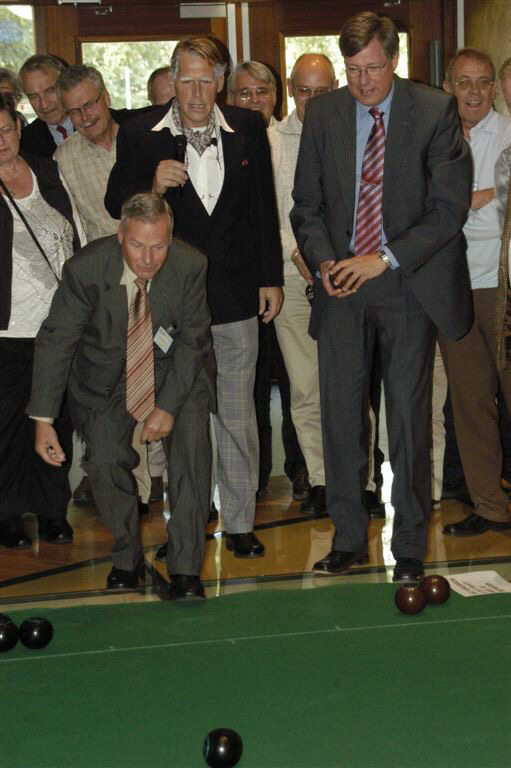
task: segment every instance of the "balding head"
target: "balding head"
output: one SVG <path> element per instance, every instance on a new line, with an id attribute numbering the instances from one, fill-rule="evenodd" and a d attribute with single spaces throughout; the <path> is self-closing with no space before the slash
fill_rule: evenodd
<path id="1" fill-rule="evenodd" d="M 332 63 L 328 57 L 320 53 L 311 53 L 300 56 L 295 63 L 288 82 L 288 93 L 290 97 L 294 97 L 298 119 L 303 122 L 306 104 L 312 97 L 326 93 L 338 87 L 338 81 L 335 76 L 335 71 Z"/>

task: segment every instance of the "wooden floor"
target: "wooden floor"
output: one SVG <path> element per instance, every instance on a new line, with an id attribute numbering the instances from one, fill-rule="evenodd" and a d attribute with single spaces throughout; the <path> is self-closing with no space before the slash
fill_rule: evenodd
<path id="1" fill-rule="evenodd" d="M 290 484 L 286 478 L 272 476 L 268 497 L 257 506 L 256 526 L 257 534 L 266 547 L 266 557 L 247 560 L 236 558 L 226 550 L 221 519 L 218 524 L 209 524 L 207 548 L 202 575 L 209 596 L 222 594 L 227 591 L 256 589 L 279 586 L 314 587 L 330 583 L 334 580 L 391 581 L 393 561 L 390 549 L 393 510 L 390 504 L 386 505 L 387 519 L 369 522 L 369 564 L 337 577 L 324 577 L 311 574 L 312 564 L 330 551 L 332 525 L 327 517 L 312 520 L 301 515 L 299 502 L 292 501 Z M 165 565 L 154 561 L 155 550 L 165 539 L 165 525 L 168 518 L 168 504 L 152 503 L 150 514 L 141 519 L 141 529 L 148 571 L 146 589 L 114 596 L 105 591 L 106 577 L 110 569 L 111 536 L 94 507 L 82 508 L 71 506 L 67 517 L 75 532 L 73 544 L 51 545 L 38 539 L 36 518 L 30 514 L 25 517 L 25 525 L 34 542 L 30 550 L 15 551 L 0 547 L 0 610 L 13 604 L 51 600 L 89 601 L 157 599 L 158 587 L 167 576 Z M 426 569 L 443 572 L 462 571 L 478 569 L 495 570 L 506 578 L 511 578 L 511 532 L 503 534 L 490 533 L 470 538 L 446 537 L 442 534 L 443 524 L 463 518 L 470 510 L 457 501 L 448 501 L 432 513 Z M 390 482 L 387 478 L 383 498 L 390 498 Z"/>

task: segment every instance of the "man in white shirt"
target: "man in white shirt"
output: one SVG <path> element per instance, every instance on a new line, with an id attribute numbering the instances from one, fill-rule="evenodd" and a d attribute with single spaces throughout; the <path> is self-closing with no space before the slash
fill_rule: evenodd
<path id="1" fill-rule="evenodd" d="M 278 313 L 282 302 L 282 273 L 281 250 L 269 145 L 264 125 L 259 116 L 232 106 L 219 107 L 214 103 L 223 86 L 225 65 L 219 51 L 211 39 L 199 36 L 182 39 L 172 54 L 171 69 L 176 95 L 170 107 L 161 107 L 125 123 L 120 128 L 117 141 L 117 160 L 109 179 L 105 204 L 111 215 L 117 217 L 124 200 L 137 191 L 150 188 L 167 199 L 175 214 L 175 234 L 200 250 L 208 257 L 208 302 L 212 316 L 213 349 L 216 357 L 218 412 L 213 419 L 218 448 L 218 477 L 221 511 L 226 530 L 226 547 L 239 557 L 262 556 L 265 548 L 253 532 L 258 462 L 258 444 L 253 391 L 257 353 L 257 314 L 269 323 Z"/>
<path id="2" fill-rule="evenodd" d="M 496 396 L 499 392 L 511 411 L 511 369 L 498 371 L 495 323 L 501 232 L 495 198 L 495 165 L 502 152 L 511 142 L 511 119 L 494 111 L 492 106 L 497 86 L 495 67 L 486 52 L 472 48 L 464 48 L 457 52 L 447 69 L 444 89 L 456 96 L 463 131 L 472 153 L 474 169 L 471 209 L 464 231 L 468 245 L 467 256 L 473 296 L 475 322 L 468 335 L 457 341 L 439 337 L 447 373 L 453 406 L 455 429 L 466 481 L 475 509 L 465 520 L 445 526 L 444 534 L 460 536 L 475 536 L 490 531 L 511 530 L 511 508 L 507 494 L 501 486 L 502 452 Z"/>

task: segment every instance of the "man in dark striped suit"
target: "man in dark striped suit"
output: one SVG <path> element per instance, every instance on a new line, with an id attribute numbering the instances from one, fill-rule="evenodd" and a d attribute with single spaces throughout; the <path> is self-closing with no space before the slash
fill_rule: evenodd
<path id="1" fill-rule="evenodd" d="M 328 511 L 336 527 L 331 552 L 313 567 L 318 573 L 341 573 L 354 563 L 367 561 L 367 514 L 363 501 L 368 455 L 368 393 L 374 345 L 378 344 L 384 381 L 391 465 L 394 473 L 392 501 L 395 511 L 392 551 L 396 559 L 394 580 L 414 580 L 422 576 L 431 503 L 430 442 L 430 382 L 437 325 L 451 338 L 463 337 L 472 324 L 472 306 L 462 227 L 470 206 L 471 160 L 460 130 L 455 101 L 441 92 L 394 76 L 399 54 L 399 37 L 392 20 L 364 11 L 349 19 L 341 30 L 340 47 L 345 60 L 348 86 L 311 100 L 306 110 L 293 194 L 295 205 L 290 216 L 300 250 L 316 280 L 311 332 L 318 338 L 321 399 Z"/>

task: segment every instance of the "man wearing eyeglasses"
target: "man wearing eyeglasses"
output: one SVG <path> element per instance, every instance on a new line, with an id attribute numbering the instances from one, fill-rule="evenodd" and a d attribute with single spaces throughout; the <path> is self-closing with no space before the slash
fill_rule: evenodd
<path id="1" fill-rule="evenodd" d="M 238 64 L 229 75 L 227 86 L 228 96 L 228 103 L 242 108 L 246 108 L 260 112 L 267 127 L 274 125 L 277 121 L 273 114 L 277 98 L 275 77 L 265 64 L 255 61 L 246 61 Z"/>
<path id="2" fill-rule="evenodd" d="M 89 242 L 100 237 L 114 234 L 118 227 L 118 221 L 110 216 L 104 205 L 104 197 L 110 172 L 114 164 L 116 155 L 116 138 L 120 122 L 134 113 L 130 110 L 110 110 L 110 96 L 100 72 L 92 66 L 75 65 L 62 72 L 56 84 L 57 95 L 74 128 L 75 132 L 66 143 L 58 147 L 54 154 L 61 173 L 70 189 L 74 199 Z"/>
<path id="3" fill-rule="evenodd" d="M 476 48 L 464 48 L 457 52 L 447 69 L 444 89 L 456 97 L 463 131 L 472 154 L 474 169 L 471 211 L 463 230 L 468 244 L 467 254 L 473 298 L 475 321 L 469 333 L 459 341 L 440 337 L 452 400 L 455 430 L 466 481 L 475 510 L 460 522 L 445 525 L 444 534 L 459 536 L 472 536 L 511 529 L 511 508 L 508 495 L 501 486 L 503 458 L 496 397 L 501 396 L 511 413 L 511 368 L 498 369 L 495 312 L 498 295 L 499 256 L 501 243 L 501 230 L 495 196 L 495 166 L 504 149 L 511 145 L 511 118 L 497 113 L 492 107 L 497 87 L 495 67 L 487 53 Z"/>
<path id="4" fill-rule="evenodd" d="M 56 83 L 57 96 L 74 129 L 74 133 L 55 150 L 54 158 L 75 202 L 88 242 L 117 233 L 119 221 L 111 216 L 103 205 L 108 179 L 116 157 L 116 138 L 120 123 L 131 116 L 153 109 L 131 110 L 114 110 L 110 108 L 110 97 L 101 74 L 95 67 L 75 64 L 62 72 Z M 148 511 L 147 503 L 151 492 L 151 481 L 147 464 L 147 450 L 141 447 L 136 436 L 133 445 L 141 456 L 141 462 L 135 470 L 140 494 L 139 510 L 142 515 Z M 88 478 L 84 476 L 73 494 L 75 502 L 83 505 L 95 503 Z M 151 475 L 159 476 L 165 468 L 165 458 L 160 456 L 151 470 Z M 156 451 L 158 447 L 152 446 L 151 451 Z"/>
<path id="5" fill-rule="evenodd" d="M 468 214 L 471 176 L 470 155 L 460 132 L 455 100 L 436 90 L 401 79 L 394 74 L 398 63 L 399 37 L 392 20 L 367 11 L 348 19 L 341 31 L 340 44 L 346 67 L 348 86 L 310 101 L 305 114 L 293 196 L 296 204 L 290 215 L 298 246 L 316 282 L 310 332 L 318 338 L 319 364 L 327 507 L 336 528 L 331 551 L 312 568 L 322 574 L 336 574 L 368 559 L 368 518 L 362 495 L 367 478 L 369 430 L 368 397 L 374 348 L 377 344 L 382 366 L 391 464 L 394 476 L 391 498 L 395 513 L 391 549 L 395 558 L 394 581 L 416 580 L 422 576 L 431 503 L 430 440 L 430 384 L 437 325 L 455 339 L 468 332 L 473 318 L 462 227 Z"/>

